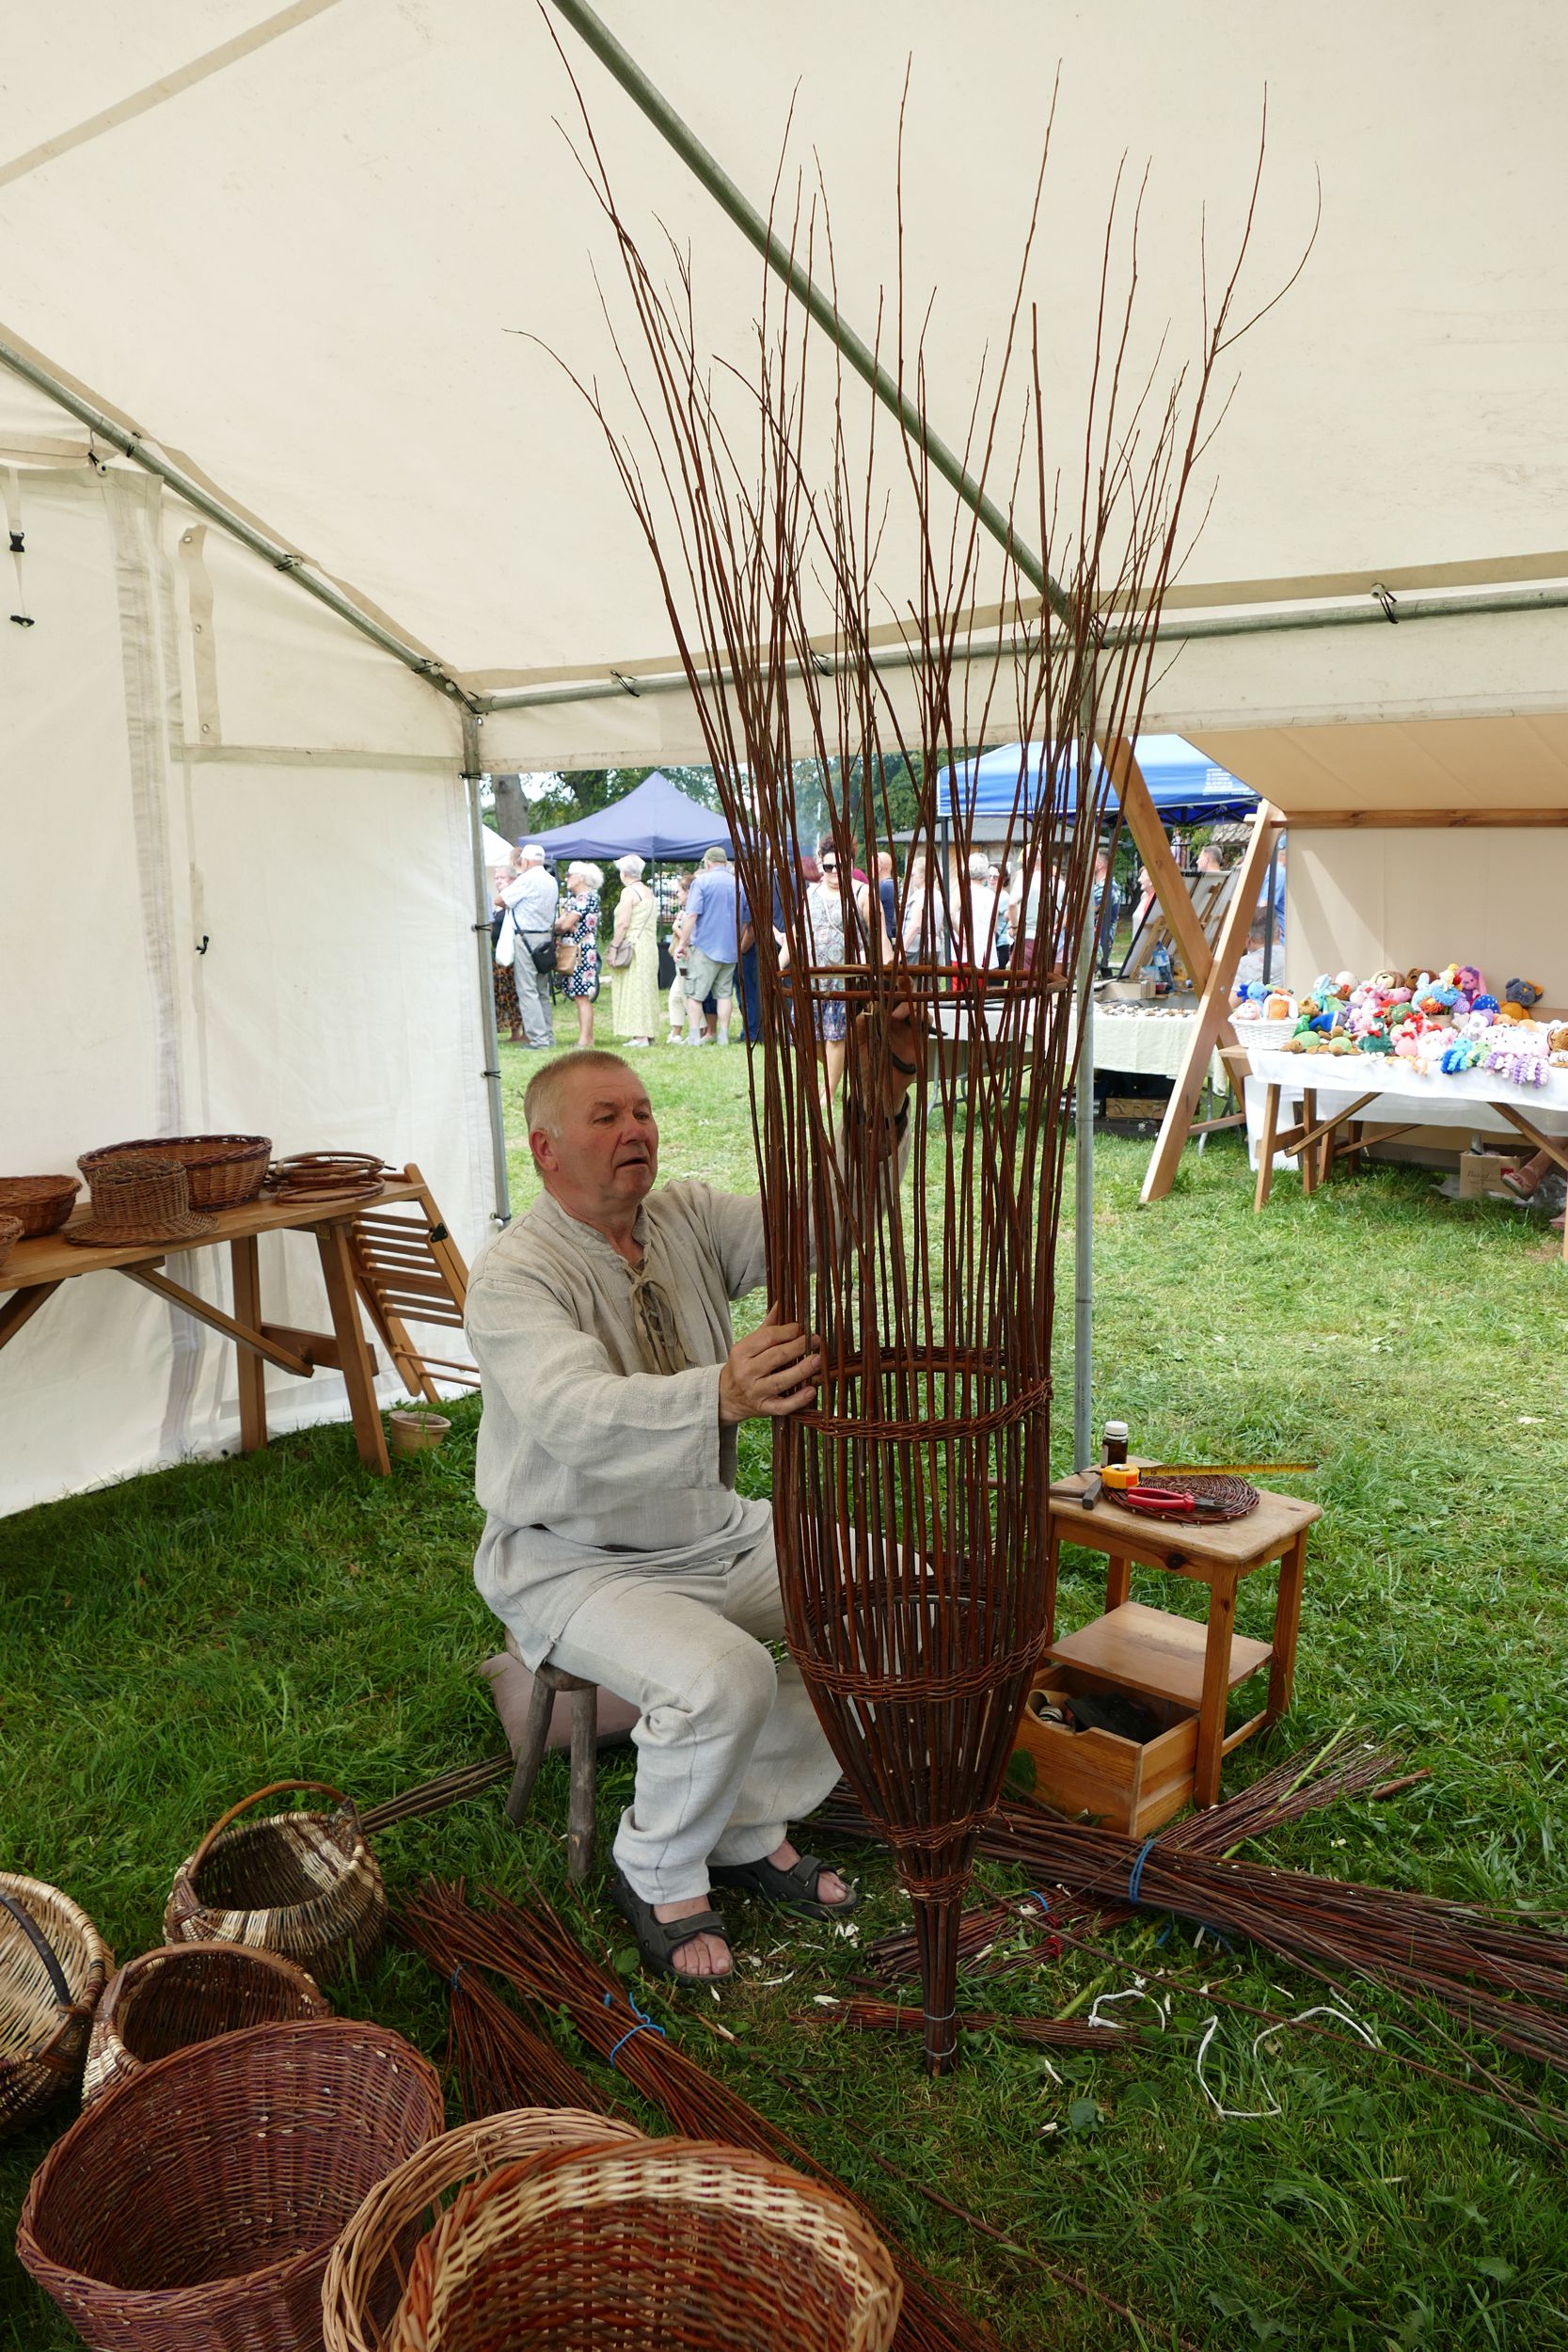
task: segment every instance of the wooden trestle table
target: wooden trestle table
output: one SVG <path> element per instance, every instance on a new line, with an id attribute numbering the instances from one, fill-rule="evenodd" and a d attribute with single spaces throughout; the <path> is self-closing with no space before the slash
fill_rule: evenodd
<path id="1" fill-rule="evenodd" d="M 304 1379 L 322 1367 L 339 1370 L 345 1380 L 358 1453 L 370 1470 L 388 1476 L 391 1468 L 374 1383 L 376 1364 L 360 1318 L 350 1240 L 355 1219 L 369 1211 L 426 1197 L 422 1184 L 398 1179 L 351 1201 L 278 1203 L 264 1197 L 242 1206 L 214 1210 L 210 1233 L 191 1242 L 104 1247 L 72 1245 L 59 1232 L 17 1243 L 0 1268 L 0 1347 L 5 1347 L 65 1281 L 100 1273 L 116 1273 L 147 1288 L 235 1343 L 238 1352 L 241 1451 L 258 1451 L 267 1440 L 263 1366 L 267 1364 Z M 331 1317 L 330 1332 L 283 1327 L 262 1319 L 258 1239 L 261 1233 L 287 1230 L 311 1232 L 316 1239 Z M 230 1260 L 234 1311 L 231 1316 L 161 1272 L 166 1257 L 214 1246 L 227 1246 Z M 88 1214 L 79 1207 L 72 1222 Z"/>

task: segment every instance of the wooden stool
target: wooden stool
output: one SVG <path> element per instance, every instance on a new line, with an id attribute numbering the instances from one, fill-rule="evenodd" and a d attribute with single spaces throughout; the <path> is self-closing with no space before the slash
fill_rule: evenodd
<path id="1" fill-rule="evenodd" d="M 571 1719 L 570 1774 L 567 1841 L 569 1879 L 579 1883 L 588 1878 L 593 1857 L 595 1818 L 596 1688 L 594 1684 L 543 1662 L 533 1669 L 534 1682 L 506 1808 L 508 1819 L 516 1825 L 525 1814 L 545 1753 L 555 1699 L 562 1693 L 568 1697 Z"/>
<path id="2" fill-rule="evenodd" d="M 1204 1807 L 1218 1801 L 1222 1758 L 1229 1750 L 1286 1711 L 1291 1696 L 1307 1531 L 1322 1515 L 1320 1505 L 1264 1491 L 1256 1510 L 1242 1519 L 1219 1522 L 1152 1519 L 1123 1508 L 1107 1489 L 1091 1512 L 1073 1498 L 1082 1479 L 1065 1479 L 1052 1490 L 1048 1539 L 1048 1605 L 1053 1629 L 1058 1552 L 1063 1540 L 1107 1554 L 1105 1614 L 1050 1646 L 1045 1655 L 1100 1682 L 1195 1709 L 1198 1720 L 1194 1801 Z M 1205 1583 L 1210 1591 L 1207 1626 L 1129 1600 L 1132 1563 Z M 1242 1580 L 1276 1558 L 1279 1567 L 1272 1641 L 1262 1643 L 1234 1634 L 1237 1587 Z M 1266 1665 L 1270 1670 L 1264 1708 L 1227 1737 L 1224 1726 L 1228 1692 Z"/>

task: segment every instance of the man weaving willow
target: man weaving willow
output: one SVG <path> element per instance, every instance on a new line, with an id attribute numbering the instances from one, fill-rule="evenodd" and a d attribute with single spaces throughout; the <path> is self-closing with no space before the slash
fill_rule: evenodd
<path id="1" fill-rule="evenodd" d="M 534 1075 L 524 1099 L 530 1144 L 545 1195 L 488 1248 L 468 1292 L 467 1330 L 484 1382 L 475 1486 L 488 1517 L 474 1565 L 477 1585 L 531 1668 L 546 1661 L 637 1706 L 635 1791 L 614 1840 L 612 1893 L 648 1967 L 686 1979 L 730 1975 L 728 1931 L 709 1900 L 715 1882 L 822 1918 L 848 1913 L 859 1898 L 838 1875 L 795 1847 L 788 1826 L 821 1802 L 839 1772 L 796 1665 L 768 1650 L 785 1631 L 769 1504 L 736 1495 L 736 1427 L 749 1417 L 790 1415 L 814 1402 L 822 1359 L 810 1334 L 771 1309 L 756 1331 L 735 1341 L 729 1305 L 761 1286 L 766 1276 L 761 1202 L 683 1179 L 656 1191 L 659 1132 L 642 1078 L 618 1056 L 589 1049 L 565 1054 Z M 920 1040 L 910 1008 L 889 1016 L 879 1119 L 890 1147 L 904 1141 Z M 868 1034 L 847 1076 L 847 1116 L 871 1117 Z"/>

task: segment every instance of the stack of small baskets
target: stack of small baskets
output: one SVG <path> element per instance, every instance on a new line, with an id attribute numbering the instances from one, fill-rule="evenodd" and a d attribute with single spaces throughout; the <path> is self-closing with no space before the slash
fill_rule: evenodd
<path id="1" fill-rule="evenodd" d="M 379 1154 L 323 1152 L 295 1154 L 279 1161 L 272 1169 L 268 1185 L 274 1199 L 287 1202 L 353 1201 L 377 1193 L 388 1177 L 398 1172 L 385 1166 Z"/>
<path id="2" fill-rule="evenodd" d="M 267 1174 L 272 1147 L 270 1137 L 245 1135 L 210 1135 L 138 1139 L 99 1148 L 81 1156 L 78 1165 L 89 1182 L 103 1163 L 138 1157 L 176 1162 L 186 1173 L 190 1209 L 202 1213 L 244 1204 L 259 1197 Z"/>

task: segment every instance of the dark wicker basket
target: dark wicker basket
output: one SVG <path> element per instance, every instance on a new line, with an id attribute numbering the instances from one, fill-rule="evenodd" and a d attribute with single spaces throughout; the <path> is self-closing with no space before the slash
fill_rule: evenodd
<path id="1" fill-rule="evenodd" d="M 442 2129 L 442 2098 L 436 2072 L 402 2037 L 375 2026 L 327 2018 L 261 2026 L 174 2052 L 88 2107 L 45 2157 L 29 2188 L 17 2234 L 18 2258 L 89 2345 L 107 2352 L 305 2352 L 322 2344 L 321 2283 L 335 2239 L 375 2183 Z"/>
<path id="2" fill-rule="evenodd" d="M 216 1822 L 176 1875 L 164 1917 L 168 1943 L 228 1942 L 283 1953 L 324 1983 L 366 1962 L 381 1941 L 388 1908 L 383 1882 L 353 1802 L 328 1784 L 284 1780 L 244 1798 Z M 293 1790 L 315 1790 L 336 1800 L 334 1812 L 289 1811 L 241 1824 L 237 1816 L 267 1796 Z"/>
<path id="3" fill-rule="evenodd" d="M 82 2072 L 92 2016 L 113 1965 L 113 1955 L 88 1916 L 58 1890 L 29 1878 L 0 1872 L 0 2136 L 4 2136 L 39 2113 L 77 2081 Z"/>
<path id="4" fill-rule="evenodd" d="M 461 2191 L 419 2248 L 387 2344 L 395 2352 L 576 2352 L 610 2344 L 626 2352 L 737 2352 L 737 2347 L 788 2347 L 788 2352 L 885 2352 L 895 2333 L 903 2287 L 890 2256 L 859 2213 L 827 2188 L 760 2154 L 705 2142 L 668 2139 L 562 2149 L 490 2173 Z"/>
<path id="5" fill-rule="evenodd" d="M 125 1963 L 109 1981 L 94 2013 L 83 2084 L 84 2106 L 173 2051 L 257 2025 L 330 2014 L 330 2004 L 307 1972 L 277 1954 L 228 1943 L 161 1946 Z"/>
<path id="6" fill-rule="evenodd" d="M 81 1186 L 79 1177 L 60 1175 L 0 1178 L 0 1213 L 19 1218 L 24 1238 L 36 1238 L 59 1230 L 67 1222 Z"/>
<path id="7" fill-rule="evenodd" d="M 400 1172 L 384 1164 L 377 1154 L 324 1152 L 292 1155 L 273 1165 L 267 1181 L 274 1197 L 284 1201 L 352 1200 L 376 1194 L 387 1181 Z"/>
<path id="8" fill-rule="evenodd" d="M 97 1149 L 80 1158 L 79 1165 L 90 1182 L 97 1167 L 105 1160 L 142 1155 L 174 1160 L 186 1170 L 190 1206 L 198 1212 L 241 1205 L 260 1196 L 266 1175 L 272 1148 L 270 1137 L 249 1135 L 213 1135 L 138 1139 Z"/>

